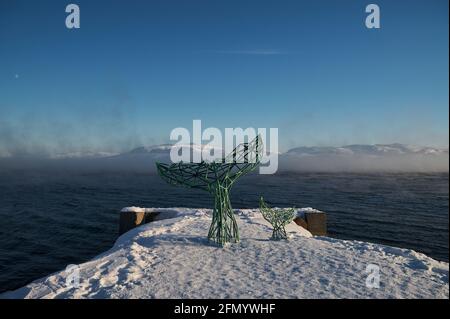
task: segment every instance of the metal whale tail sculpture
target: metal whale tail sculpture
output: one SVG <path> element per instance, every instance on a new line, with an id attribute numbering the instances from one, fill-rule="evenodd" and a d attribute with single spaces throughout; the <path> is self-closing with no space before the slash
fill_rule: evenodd
<path id="1" fill-rule="evenodd" d="M 181 162 L 172 164 L 156 163 L 159 175 L 169 184 L 182 186 L 190 188 L 199 189 L 209 192 L 214 198 L 214 206 L 211 225 L 209 229 L 208 238 L 211 241 L 223 246 L 227 243 L 234 243 L 239 241 L 239 235 L 238 228 L 229 197 L 231 188 L 238 178 L 256 169 L 260 163 L 263 152 L 263 145 L 260 134 L 255 139 L 248 143 L 239 144 L 230 154 L 219 161 L 194 163 L 185 163 Z"/>

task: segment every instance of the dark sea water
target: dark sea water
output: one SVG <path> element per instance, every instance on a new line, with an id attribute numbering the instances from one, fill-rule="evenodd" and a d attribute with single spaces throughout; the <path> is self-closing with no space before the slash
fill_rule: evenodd
<path id="1" fill-rule="evenodd" d="M 119 210 L 126 206 L 161 207 L 181 206 L 190 207 L 212 207 L 212 200 L 207 193 L 166 185 L 158 176 L 126 173 L 79 174 L 23 172 L 0 173 L 0 292 L 20 287 L 36 279 L 62 269 L 68 264 L 81 263 L 110 248 L 118 236 Z M 243 177 L 232 190 L 232 204 L 234 208 L 247 208 L 256 207 L 261 194 L 269 204 L 280 206 L 313 207 L 327 212 L 329 235 L 337 238 L 361 240 L 414 249 L 439 260 L 449 261 L 448 239 L 449 174 L 308 174 L 293 173 L 269 176 L 253 175 Z"/>

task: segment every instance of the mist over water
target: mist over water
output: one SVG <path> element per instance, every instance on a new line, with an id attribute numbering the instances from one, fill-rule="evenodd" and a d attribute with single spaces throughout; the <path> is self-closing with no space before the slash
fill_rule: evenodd
<path id="1" fill-rule="evenodd" d="M 33 280 L 65 268 L 67 264 L 76 264 L 86 261 L 110 248 L 118 236 L 119 210 L 126 206 L 157 207 L 185 206 L 190 207 L 213 207 L 212 198 L 204 192 L 168 185 L 155 174 L 126 172 L 70 172 L 62 170 L 33 171 L 29 170 L 16 170 L 0 173 L 0 291 L 18 288 Z M 232 205 L 236 208 L 252 208 L 258 205 L 259 196 L 263 196 L 269 205 L 283 207 L 313 207 L 327 212 L 329 235 L 337 238 L 361 240 L 414 249 L 436 259 L 448 261 L 448 209 L 449 173 L 386 173 L 370 174 L 340 173 L 290 173 L 271 175 L 248 175 L 239 180 L 233 188 L 231 194 Z"/>
<path id="2" fill-rule="evenodd" d="M 285 171 L 308 172 L 356 172 L 360 173 L 369 172 L 449 172 L 449 155 L 446 153 L 437 155 L 422 155 L 413 154 L 379 157 L 367 155 L 350 156 L 319 156 L 299 158 L 294 158 L 287 156 L 280 158 L 280 170 Z"/>
<path id="3" fill-rule="evenodd" d="M 447 149 L 440 149 L 426 148 L 421 152 L 390 153 L 385 154 L 381 153 L 372 154 L 368 152 L 336 154 L 336 151 L 342 148 L 325 148 L 331 151 L 317 154 L 301 153 L 296 153 L 294 149 L 285 153 L 279 154 L 277 167 L 279 172 L 320 172 L 337 173 L 341 172 L 354 173 L 379 173 L 384 172 L 449 173 L 449 153 Z M 141 147 L 117 155 L 95 153 L 91 155 L 84 153 L 80 156 L 76 153 L 56 158 L 29 155 L 6 157 L 0 157 L 0 172 L 19 170 L 74 172 L 84 173 L 109 172 L 121 172 L 144 173 L 155 172 L 155 162 L 171 162 L 167 146 L 161 149 L 156 146 L 149 149 Z M 406 147 L 399 144 L 391 144 L 400 147 Z M 374 147 L 367 145 L 361 145 L 365 147 Z"/>

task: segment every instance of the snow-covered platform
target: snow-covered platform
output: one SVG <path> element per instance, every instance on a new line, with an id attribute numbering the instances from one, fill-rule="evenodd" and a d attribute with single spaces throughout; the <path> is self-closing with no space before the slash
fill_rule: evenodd
<path id="1" fill-rule="evenodd" d="M 1 294 L 0 298 L 449 298 L 449 264 L 436 261 L 415 251 L 362 242 L 339 240 L 326 237 L 313 237 L 309 232 L 292 222 L 287 228 L 290 237 L 289 241 L 270 241 L 271 227 L 262 217 L 258 210 L 239 210 L 237 218 L 242 242 L 222 248 L 210 244 L 206 238 L 211 219 L 209 209 L 158 209 L 158 220 L 134 229 L 121 236 L 110 250 L 79 266 L 80 282 L 78 288 L 65 285 L 69 272 L 62 271 L 36 281 L 18 290 Z M 380 288 L 366 286 L 374 286 L 370 276 L 375 274 L 374 269 L 379 269 Z"/>

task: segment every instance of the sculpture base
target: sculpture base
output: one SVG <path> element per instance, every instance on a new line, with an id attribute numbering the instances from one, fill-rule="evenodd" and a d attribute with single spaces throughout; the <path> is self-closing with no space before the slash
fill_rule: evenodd
<path id="1" fill-rule="evenodd" d="M 285 227 L 281 227 L 281 228 L 274 229 L 273 233 L 272 234 L 271 240 L 287 240 L 288 238 L 287 234 L 284 228 Z"/>
<path id="2" fill-rule="evenodd" d="M 223 246 L 227 243 L 235 243 L 239 242 L 239 235 L 237 223 L 231 205 L 229 198 L 229 187 L 225 187 L 217 184 L 214 194 L 215 206 L 213 211 L 212 222 L 209 230 L 208 237 L 209 240 L 215 243 Z"/>

